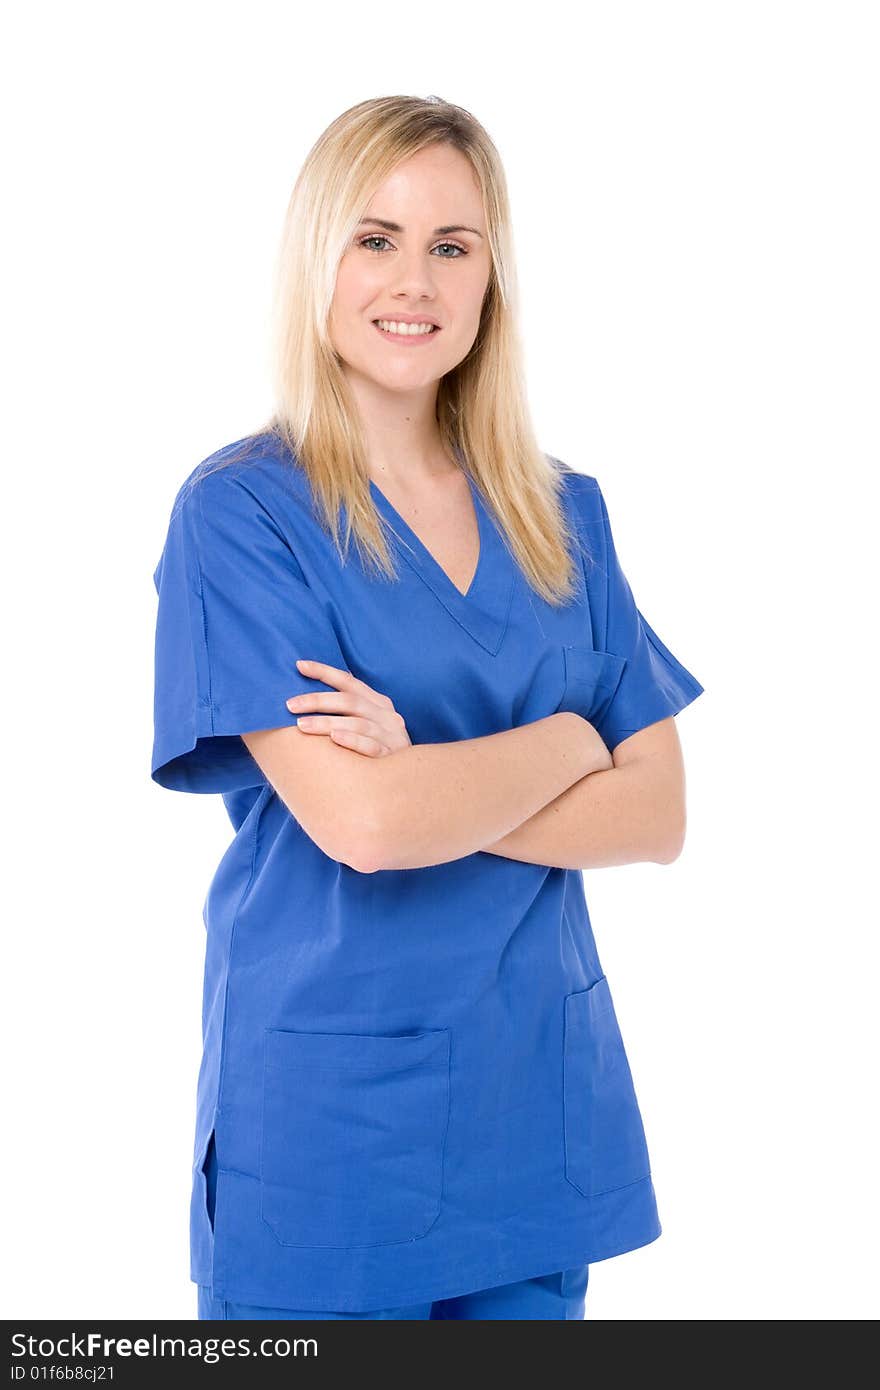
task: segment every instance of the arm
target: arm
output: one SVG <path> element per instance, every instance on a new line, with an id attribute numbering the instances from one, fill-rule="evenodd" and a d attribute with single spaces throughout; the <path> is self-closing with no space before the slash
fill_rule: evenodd
<path id="1" fill-rule="evenodd" d="M 559 867 L 584 869 L 647 861 L 667 864 L 676 860 L 683 846 L 686 824 L 684 767 L 675 720 L 670 716 L 623 740 L 614 750 L 613 765 L 584 776 L 507 835 L 483 847 L 488 852 L 522 861 Z"/>
<path id="2" fill-rule="evenodd" d="M 292 726 L 241 734 L 247 748 L 283 801 L 311 838 L 331 857 L 365 873 L 383 869 L 423 867 L 461 858 L 503 838 L 597 767 L 597 737 L 591 725 L 577 713 L 565 711 L 492 735 L 447 743 L 411 745 L 383 758 L 367 758 L 326 738 L 313 738 Z"/>

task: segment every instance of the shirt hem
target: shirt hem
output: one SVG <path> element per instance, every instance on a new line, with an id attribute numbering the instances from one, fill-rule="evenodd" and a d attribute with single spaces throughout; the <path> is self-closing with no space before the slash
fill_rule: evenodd
<path id="1" fill-rule="evenodd" d="M 292 1302 L 277 1303 L 226 1282 L 219 1282 L 212 1287 L 213 1296 L 218 1299 L 256 1307 L 297 1308 L 305 1312 L 329 1310 L 351 1312 L 370 1311 L 462 1296 L 485 1289 L 542 1276 L 582 1265 L 591 1265 L 653 1243 L 663 1232 L 659 1221 L 651 1233 L 602 1248 L 582 1246 L 551 1256 L 540 1256 L 536 1253 L 526 1259 L 508 1262 L 500 1267 L 485 1267 L 469 1276 L 464 1283 L 460 1280 L 440 1286 L 435 1282 L 415 1289 L 409 1288 L 403 1297 L 399 1287 L 376 1291 L 364 1302 L 364 1296 L 342 1290 L 329 1301 L 302 1300 L 297 1295 Z M 191 1281 L 212 1288 L 210 1274 L 199 1274 L 193 1269 L 190 1275 Z"/>

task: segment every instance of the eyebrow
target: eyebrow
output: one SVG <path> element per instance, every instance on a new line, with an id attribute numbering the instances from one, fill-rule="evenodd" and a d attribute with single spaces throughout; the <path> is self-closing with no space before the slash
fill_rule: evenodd
<path id="1" fill-rule="evenodd" d="M 358 226 L 369 224 L 377 225 L 388 231 L 396 233 L 401 233 L 405 230 L 401 225 L 391 221 L 373 217 L 361 219 Z M 448 225 L 435 228 L 432 235 L 444 235 L 462 231 L 471 232 L 480 237 L 483 235 L 477 228 L 461 225 Z"/>

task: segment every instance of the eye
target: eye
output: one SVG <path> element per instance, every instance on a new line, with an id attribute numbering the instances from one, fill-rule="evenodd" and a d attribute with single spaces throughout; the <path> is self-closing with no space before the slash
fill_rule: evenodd
<path id="1" fill-rule="evenodd" d="M 364 247 L 375 254 L 382 254 L 385 249 L 380 246 L 370 245 L 370 243 L 390 243 L 387 237 L 381 234 L 372 234 L 360 239 L 357 244 Z M 433 250 L 442 247 L 457 251 L 460 255 L 444 255 L 439 258 L 444 259 L 456 259 L 469 254 L 466 248 L 457 243 L 445 241 L 437 244 Z"/>
<path id="2" fill-rule="evenodd" d="M 376 251 L 378 249 L 372 246 L 368 246 L 368 243 L 373 242 L 387 242 L 387 237 L 379 234 L 375 234 L 366 237 L 359 240 L 358 245 L 363 246 L 372 251 Z"/>

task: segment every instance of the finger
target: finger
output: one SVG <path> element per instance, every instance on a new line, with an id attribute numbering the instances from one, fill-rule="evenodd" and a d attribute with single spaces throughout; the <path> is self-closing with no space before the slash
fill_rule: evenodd
<path id="1" fill-rule="evenodd" d="M 379 757 L 386 756 L 389 751 L 385 745 L 368 735 L 360 734 L 353 730 L 338 727 L 330 730 L 329 737 L 336 743 L 347 747 L 366 756 Z"/>
<path id="2" fill-rule="evenodd" d="M 379 740 L 349 727 L 343 727 L 344 721 L 315 716 L 298 719 L 297 727 L 307 734 L 330 737 L 332 741 L 365 755 L 377 757 L 384 756 L 390 752 L 389 748 Z"/>
<path id="3" fill-rule="evenodd" d="M 286 705 L 292 710 L 323 709 L 330 713 L 342 714 L 367 712 L 368 706 L 367 696 L 350 688 L 343 691 L 303 691 L 303 695 L 292 695 Z"/>
<path id="4" fill-rule="evenodd" d="M 341 731 L 349 735 L 368 740 L 370 744 L 381 747 L 384 752 L 391 752 L 391 747 L 384 741 L 382 728 L 371 720 L 335 716 L 311 715 L 300 717 L 297 721 L 297 727 L 307 733 L 331 735 Z"/>
<path id="5" fill-rule="evenodd" d="M 350 672 L 321 662 L 304 659 L 296 659 L 296 667 L 311 678 L 326 680 L 332 677 L 327 683 L 339 684 L 350 679 L 355 679 Z"/>
<path id="6" fill-rule="evenodd" d="M 309 678 L 321 680 L 342 690 L 359 691 L 368 695 L 378 703 L 392 705 L 390 698 L 382 692 L 378 691 L 348 671 L 325 663 L 304 659 L 297 659 L 296 664 L 301 673 Z"/>
<path id="7" fill-rule="evenodd" d="M 287 709 L 294 715 L 325 714 L 339 716 L 348 716 L 373 725 L 387 736 L 387 740 L 392 744 L 399 742 L 404 722 L 390 700 L 379 703 L 369 696 L 355 691 L 314 691 L 291 697 L 286 701 Z"/>

